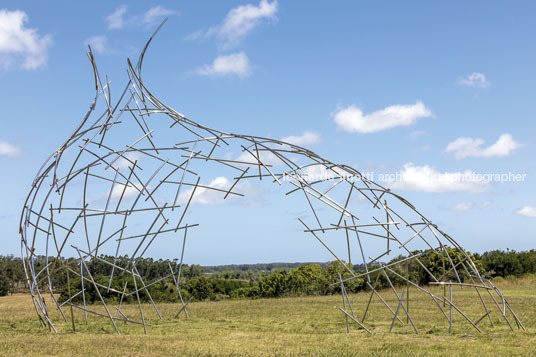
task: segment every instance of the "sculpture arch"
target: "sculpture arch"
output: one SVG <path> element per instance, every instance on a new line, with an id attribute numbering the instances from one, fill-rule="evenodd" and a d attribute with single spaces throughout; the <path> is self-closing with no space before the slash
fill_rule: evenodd
<path id="1" fill-rule="evenodd" d="M 431 305 L 451 323 L 442 304 L 452 307 L 479 331 L 478 321 L 474 321 L 445 296 L 437 296 L 429 289 L 419 286 L 398 267 L 409 264 L 419 265 L 426 270 L 432 285 L 472 288 L 476 290 L 475 304 L 482 304 L 483 319 L 495 308 L 513 330 L 511 319 L 519 326 L 523 326 L 502 294 L 492 282 L 482 277 L 471 258 L 456 241 L 425 217 L 403 197 L 368 179 L 351 167 L 328 160 L 305 148 L 273 139 L 229 133 L 201 125 L 164 104 L 151 93 L 140 77 L 143 58 L 152 36 L 141 54 L 136 67 L 128 60 L 129 80 L 118 101 L 111 101 L 110 83 L 105 83 L 99 75 L 91 50 L 88 55 L 93 67 L 96 94 L 88 112 L 74 132 L 46 161 L 37 174 L 23 208 L 20 225 L 22 257 L 36 313 L 42 323 L 55 330 L 55 322 L 49 316 L 48 309 L 58 308 L 65 320 L 64 305 L 109 318 L 118 333 L 117 320 L 146 325 L 142 309 L 136 318 L 113 313 L 100 297 L 107 314 L 96 311 L 91 305 L 74 303 L 74 297 L 62 303 L 55 300 L 51 277 L 56 274 L 68 274 L 81 278 L 82 288 L 75 294 L 85 296 L 84 284 L 93 286 L 98 292 L 112 290 L 121 302 L 125 296 L 138 296 L 148 287 L 136 270 L 136 261 L 171 236 L 182 262 L 187 234 L 198 225 L 189 221 L 188 211 L 204 200 L 246 200 L 248 190 L 259 181 L 268 182 L 286 189 L 285 197 L 299 195 L 309 212 L 309 217 L 297 219 L 304 232 L 339 261 L 345 272 L 334 284 L 340 285 L 344 303 L 341 317 L 369 332 L 366 321 L 357 318 L 344 284 L 354 279 L 364 278 L 372 296 L 377 296 L 392 313 L 394 322 L 404 313 L 417 329 L 404 305 L 400 289 L 393 285 L 391 290 L 400 302 L 398 308 L 389 305 L 376 289 L 371 275 L 380 273 L 391 283 L 391 278 L 401 279 L 429 296 Z M 127 254 L 131 259 L 121 266 L 114 259 L 110 281 L 116 276 L 131 276 L 135 285 L 129 292 L 117 290 L 95 280 L 88 262 L 89 258 L 98 259 L 104 251 L 116 257 Z M 435 250 L 441 257 L 445 269 L 440 275 L 428 270 L 419 259 L 424 249 Z M 165 278 L 173 281 L 179 294 L 181 267 L 176 271 L 171 270 Z M 407 257 L 389 265 L 381 263 L 386 257 L 401 254 Z M 350 261 L 363 264 L 365 271 L 359 274 L 348 266 Z M 44 294 L 49 295 L 56 306 L 45 306 Z M 187 302 L 180 297 L 179 313 L 187 309 Z M 45 256 L 44 266 L 36 266 L 36 256 Z M 487 306 L 481 295 L 489 295 L 494 306 Z M 65 255 L 76 257 L 68 261 L 61 258 Z M 98 104 L 103 110 L 97 113 Z"/>

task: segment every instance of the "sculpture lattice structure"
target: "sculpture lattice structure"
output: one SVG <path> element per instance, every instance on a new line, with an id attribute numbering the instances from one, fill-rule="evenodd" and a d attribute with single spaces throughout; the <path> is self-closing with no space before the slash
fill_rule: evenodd
<path id="1" fill-rule="evenodd" d="M 238 199 L 246 194 L 244 183 L 253 180 L 289 188 L 284 198 L 300 195 L 312 215 L 307 219 L 298 218 L 306 233 L 313 237 L 343 266 L 344 274 L 333 285 L 340 285 L 347 329 L 352 322 L 370 333 L 365 319 L 369 305 L 363 308 L 363 317 L 358 319 L 344 285 L 354 279 L 364 279 L 371 293 L 368 305 L 375 295 L 393 315 L 392 326 L 404 313 L 417 333 L 416 327 L 403 300 L 405 291 L 391 283 L 393 277 L 429 296 L 431 305 L 452 324 L 453 309 L 479 331 L 478 323 L 488 317 L 491 324 L 490 309 L 481 295 L 489 295 L 499 313 L 513 330 L 511 319 L 520 327 L 524 327 L 498 288 L 481 276 L 471 258 L 453 239 L 420 213 L 407 200 L 365 177 L 351 167 L 331 162 L 304 148 L 273 139 L 228 133 L 200 125 L 167 106 L 150 93 L 140 77 L 144 54 L 154 35 L 143 49 L 135 68 L 128 59 L 129 81 L 117 102 L 112 103 L 109 82 L 102 83 L 90 48 L 88 53 L 94 72 L 96 94 L 88 112 L 71 136 L 49 157 L 36 176 L 24 206 L 20 225 L 22 258 L 36 313 L 42 324 L 56 331 L 44 299 L 48 294 L 66 322 L 65 306 L 82 310 L 87 321 L 88 313 L 108 317 L 118 333 L 116 320 L 146 325 L 139 292 L 148 294 L 156 313 L 160 313 L 136 267 L 138 260 L 158 244 L 177 244 L 177 252 L 182 247 L 178 272 L 171 269 L 162 279 L 172 280 L 181 301 L 177 315 L 186 309 L 188 303 L 180 294 L 181 272 L 187 232 L 198 224 L 186 225 L 189 209 L 206 194 L 220 200 Z M 475 302 L 482 305 L 483 316 L 475 322 L 452 301 L 452 287 L 476 289 Z M 56 274 L 70 275 L 81 280 L 81 289 L 62 303 L 56 300 L 50 277 Z M 420 286 L 401 267 L 420 265 L 429 276 L 431 286 L 443 285 L 443 296 L 434 295 L 432 289 Z M 443 271 L 434 274 L 423 265 L 418 249 L 434 250 L 441 256 Z M 95 281 L 90 264 L 90 258 L 112 266 L 108 284 Z M 390 306 L 374 284 L 380 276 L 388 280 L 399 307 Z M 124 316 L 121 305 L 128 296 L 135 296 L 140 306 L 140 319 Z M 88 285 L 96 289 L 106 313 L 87 303 L 85 296 Z M 120 291 L 109 287 L 113 277 L 130 276 L 134 285 Z M 201 173 L 215 171 L 229 174 L 234 180 L 201 181 Z M 113 312 L 100 294 L 105 291 L 116 294 L 119 304 Z M 353 252 L 364 265 L 365 272 L 357 273 L 350 267 Z M 392 253 L 407 254 L 405 258 L 385 265 L 380 260 Z M 92 122 L 99 97 L 103 100 L 104 111 Z M 113 252 L 116 260 L 109 262 L 98 256 L 103 252 Z M 130 257 L 128 263 L 120 265 L 116 258 L 125 253 Z M 44 256 L 45 264 L 38 268 L 35 261 L 38 256 Z M 173 134 L 174 141 L 158 134 L 164 132 Z M 181 233 L 182 242 L 172 239 Z M 229 155 L 233 152 L 241 152 L 237 158 Z M 81 296 L 83 304 L 74 301 Z M 63 259 L 67 254 L 76 259 Z"/>

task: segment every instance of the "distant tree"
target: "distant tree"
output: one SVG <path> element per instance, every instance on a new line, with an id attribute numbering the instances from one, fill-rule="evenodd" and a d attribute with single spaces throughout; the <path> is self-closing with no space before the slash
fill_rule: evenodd
<path id="1" fill-rule="evenodd" d="M 8 276 L 7 267 L 7 265 L 3 258 L 1 261 L 0 259 L 0 296 L 4 296 L 8 294 L 10 289 L 10 280 Z"/>
<path id="2" fill-rule="evenodd" d="M 328 291 L 330 282 L 326 273 L 326 270 L 315 264 L 303 266 L 293 269 L 287 276 L 287 287 L 290 293 L 294 295 L 325 295 Z"/>
<path id="3" fill-rule="evenodd" d="M 261 297 L 279 297 L 287 294 L 289 290 L 287 284 L 287 272 L 276 272 L 269 275 L 262 277 L 258 283 Z"/>
<path id="4" fill-rule="evenodd" d="M 494 250 L 483 253 L 481 257 L 482 264 L 488 276 L 492 277 L 497 276 L 505 277 L 512 276 L 519 276 L 523 274 L 532 273 L 536 273 L 536 250 L 532 250 L 523 252 L 517 252 L 513 250 L 502 251 L 498 250 Z"/>

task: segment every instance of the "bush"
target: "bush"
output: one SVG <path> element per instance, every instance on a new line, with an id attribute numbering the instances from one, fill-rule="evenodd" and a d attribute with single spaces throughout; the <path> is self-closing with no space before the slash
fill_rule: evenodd
<path id="1" fill-rule="evenodd" d="M 255 285 L 255 286 L 239 288 L 231 292 L 231 298 L 238 299 L 246 299 L 244 298 L 254 299 L 258 298 L 261 296 L 259 287 Z"/>
<path id="2" fill-rule="evenodd" d="M 4 296 L 8 295 L 10 286 L 10 282 L 8 278 L 7 279 L 7 275 L 0 272 L 0 296 Z"/>
<path id="3" fill-rule="evenodd" d="M 523 252 L 518 252 L 511 250 L 504 251 L 494 250 L 482 254 L 481 259 L 484 270 L 491 273 L 492 271 L 491 277 L 498 276 L 504 277 L 511 276 L 518 276 L 529 273 L 536 273 L 536 250 L 532 250 Z"/>
<path id="4" fill-rule="evenodd" d="M 110 285 L 110 290 L 107 289 L 109 282 L 109 276 L 98 275 L 94 277 L 95 282 L 99 285 L 99 291 L 105 302 L 109 302 L 118 303 L 126 283 L 126 291 L 127 296 L 123 299 L 123 303 L 131 303 L 137 301 L 136 291 L 134 281 L 131 276 L 114 276 Z M 139 280 L 136 282 L 141 302 L 150 302 L 149 293 L 154 302 L 177 302 L 180 300 L 174 284 L 167 282 L 159 282 L 143 289 Z M 81 280 L 78 276 L 76 279 L 71 279 L 70 283 L 71 287 L 71 295 L 73 303 L 77 304 L 81 304 L 84 298 L 87 304 L 95 303 L 101 301 L 98 293 L 93 284 L 88 280 L 84 280 L 84 296 L 82 294 L 74 295 L 82 290 L 82 285 Z M 63 302 L 69 299 L 69 290 L 66 284 L 61 292 L 59 301 Z M 190 292 L 181 289 L 181 293 L 184 299 L 190 298 Z M 144 282 L 148 285 L 151 283 L 146 281 Z"/>

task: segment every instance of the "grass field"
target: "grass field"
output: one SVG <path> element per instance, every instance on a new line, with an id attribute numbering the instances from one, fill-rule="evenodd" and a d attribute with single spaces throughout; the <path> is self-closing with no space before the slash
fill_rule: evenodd
<path id="1" fill-rule="evenodd" d="M 178 306 L 170 304 L 159 304 L 163 319 L 159 319 L 151 305 L 143 306 L 147 322 L 153 324 L 145 335 L 142 326 L 119 322 L 120 335 L 116 334 L 109 320 L 91 315 L 86 325 L 81 311 L 75 311 L 77 332 L 73 333 L 69 324 L 63 322 L 57 310 L 52 313 L 53 321 L 57 322 L 58 333 L 54 334 L 41 327 L 35 315 L 29 295 L 0 296 L 0 355 L 62 355 L 136 356 L 141 355 L 315 355 L 323 356 L 346 355 L 408 355 L 491 356 L 536 355 L 536 276 L 517 279 L 496 281 L 498 285 L 527 329 L 526 333 L 519 330 L 511 319 L 516 331 L 512 332 L 489 297 L 485 301 L 493 311 L 491 315 L 495 326 L 491 329 L 489 319 L 483 319 L 478 325 L 484 333 L 479 333 L 459 314 L 454 311 L 454 328 L 452 336 L 448 332 L 448 322 L 430 298 L 414 289 L 410 290 L 410 313 L 420 333 L 416 335 L 411 326 L 396 323 L 391 334 L 388 330 L 393 316 L 376 297 L 374 299 L 364 324 L 374 333 L 370 335 L 352 323 L 351 332 L 347 335 L 344 315 L 336 307 L 342 307 L 341 295 L 330 296 L 248 300 L 233 300 L 191 303 L 188 308 L 191 317 L 188 321 L 183 314 L 177 319 L 173 318 Z M 454 292 L 454 302 L 476 322 L 485 312 L 474 290 L 456 288 Z M 368 292 L 350 296 L 359 317 L 369 297 Z M 127 305 L 122 309 L 128 317 L 139 318 L 138 305 Z M 396 309 L 395 299 L 391 297 L 387 302 Z"/>

